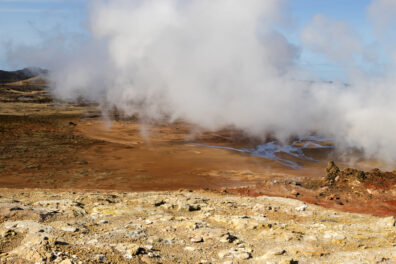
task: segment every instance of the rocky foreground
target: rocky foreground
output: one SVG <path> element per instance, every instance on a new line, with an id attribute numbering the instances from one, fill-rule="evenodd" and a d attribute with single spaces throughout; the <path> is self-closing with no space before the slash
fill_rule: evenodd
<path id="1" fill-rule="evenodd" d="M 295 200 L 283 198 L 265 197 L 252 198 L 196 191 L 137 193 L 86 193 L 25 190 L 10 190 L 2 189 L 0 193 L 0 263 L 60 263 L 64 264 L 77 263 L 396 263 L 396 229 L 394 217 L 380 218 L 368 215 L 345 213 L 326 209 Z"/>

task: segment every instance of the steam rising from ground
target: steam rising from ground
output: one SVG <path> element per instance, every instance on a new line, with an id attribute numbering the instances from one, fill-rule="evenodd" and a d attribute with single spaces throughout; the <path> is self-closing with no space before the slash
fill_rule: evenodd
<path id="1" fill-rule="evenodd" d="M 370 74 L 371 67 L 377 70 L 378 56 L 375 46 L 383 46 L 390 58 L 396 58 L 396 51 L 378 37 L 378 43 L 364 43 L 358 33 L 345 22 L 335 21 L 319 14 L 306 26 L 301 35 L 302 47 L 293 46 L 277 29 L 291 19 L 285 1 L 275 0 L 143 0 L 95 0 L 88 5 L 89 11 L 91 39 L 84 41 L 64 57 L 54 56 L 46 61 L 52 72 L 51 78 L 56 96 L 65 99 L 75 99 L 81 96 L 101 103 L 104 109 L 118 108 L 128 115 L 138 113 L 147 119 L 185 120 L 210 129 L 217 129 L 231 125 L 243 130 L 250 135 L 264 137 L 269 133 L 285 141 L 291 136 L 308 136 L 313 132 L 325 137 L 334 139 L 337 146 L 359 148 L 369 157 L 377 157 L 389 161 L 396 161 L 396 97 L 394 63 L 391 59 L 380 73 Z M 349 84 L 301 81 L 315 77 L 298 67 L 299 53 L 306 48 L 322 53 L 345 70 L 349 76 Z M 379 36 L 384 36 L 396 14 L 393 0 L 373 0 L 368 12 Z M 363 68 L 358 65 L 372 65 Z"/>

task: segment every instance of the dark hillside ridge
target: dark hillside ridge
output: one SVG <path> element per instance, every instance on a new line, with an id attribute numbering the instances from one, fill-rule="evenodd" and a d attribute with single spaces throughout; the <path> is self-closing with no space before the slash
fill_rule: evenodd
<path id="1" fill-rule="evenodd" d="M 39 68 L 31 67 L 33 68 L 25 68 L 21 70 L 13 71 L 4 71 L 0 70 L 0 83 L 7 83 L 20 81 L 28 79 L 33 77 L 45 75 L 49 72 L 46 70 Z"/>

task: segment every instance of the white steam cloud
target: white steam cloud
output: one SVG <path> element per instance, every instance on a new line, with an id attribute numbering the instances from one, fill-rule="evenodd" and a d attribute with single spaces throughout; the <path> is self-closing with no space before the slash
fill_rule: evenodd
<path id="1" fill-rule="evenodd" d="M 361 68 L 361 64 L 377 64 L 378 56 L 373 47 L 384 45 L 384 51 L 392 45 L 381 43 L 365 43 L 356 31 L 345 22 L 333 21 L 323 15 L 316 15 L 301 33 L 302 47 L 293 46 L 276 28 L 289 21 L 290 15 L 284 1 L 273 0 L 96 0 L 89 3 L 89 28 L 92 39 L 82 42 L 64 57 L 52 56 L 49 63 L 55 96 L 65 99 L 75 99 L 81 96 L 100 102 L 105 109 L 116 107 L 129 116 L 137 113 L 146 118 L 172 121 L 182 119 L 210 129 L 218 129 L 231 124 L 251 135 L 265 137 L 269 132 L 284 141 L 291 136 L 306 136 L 314 132 L 334 140 L 338 146 L 362 149 L 367 157 L 376 157 L 391 162 L 396 161 L 396 78 L 392 61 L 381 74 L 370 75 L 368 68 Z M 323 54 L 343 68 L 349 76 L 348 84 L 300 81 L 314 76 L 298 67 L 299 53 L 306 48 Z M 396 16 L 394 0 L 373 0 L 367 12 L 379 35 L 389 29 L 389 20 Z M 386 10 L 387 17 L 382 16 L 382 10 Z"/>

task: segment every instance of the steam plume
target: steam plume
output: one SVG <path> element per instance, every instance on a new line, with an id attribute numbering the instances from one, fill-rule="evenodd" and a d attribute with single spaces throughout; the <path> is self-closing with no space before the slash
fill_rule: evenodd
<path id="1" fill-rule="evenodd" d="M 290 18 L 285 1 L 273 0 L 110 0 L 96 0 L 89 3 L 89 28 L 92 38 L 81 42 L 73 51 L 60 58 L 55 55 L 46 63 L 52 68 L 51 79 L 55 96 L 65 99 L 75 99 L 80 96 L 100 102 L 105 109 L 115 106 L 127 115 L 139 114 L 147 118 L 172 120 L 181 119 L 212 129 L 232 125 L 254 136 L 263 136 L 270 132 L 282 141 L 291 136 L 306 136 L 313 132 L 333 139 L 338 146 L 361 148 L 368 157 L 377 157 L 389 161 L 396 161 L 396 93 L 393 60 L 381 74 L 370 75 L 370 67 L 363 68 L 359 64 L 376 65 L 378 57 L 371 43 L 366 43 L 346 22 L 334 21 L 322 15 L 316 15 L 303 31 L 301 37 L 303 46 L 298 47 L 290 43 L 277 29 Z M 349 84 L 299 81 L 313 75 L 298 67 L 299 53 L 306 48 L 323 54 L 346 71 L 349 77 Z M 381 9 L 389 11 L 388 5 L 394 6 L 394 1 L 373 0 L 369 8 L 370 19 L 382 32 L 389 27 L 389 19 L 381 21 Z M 374 45 L 385 45 L 379 42 Z"/>

